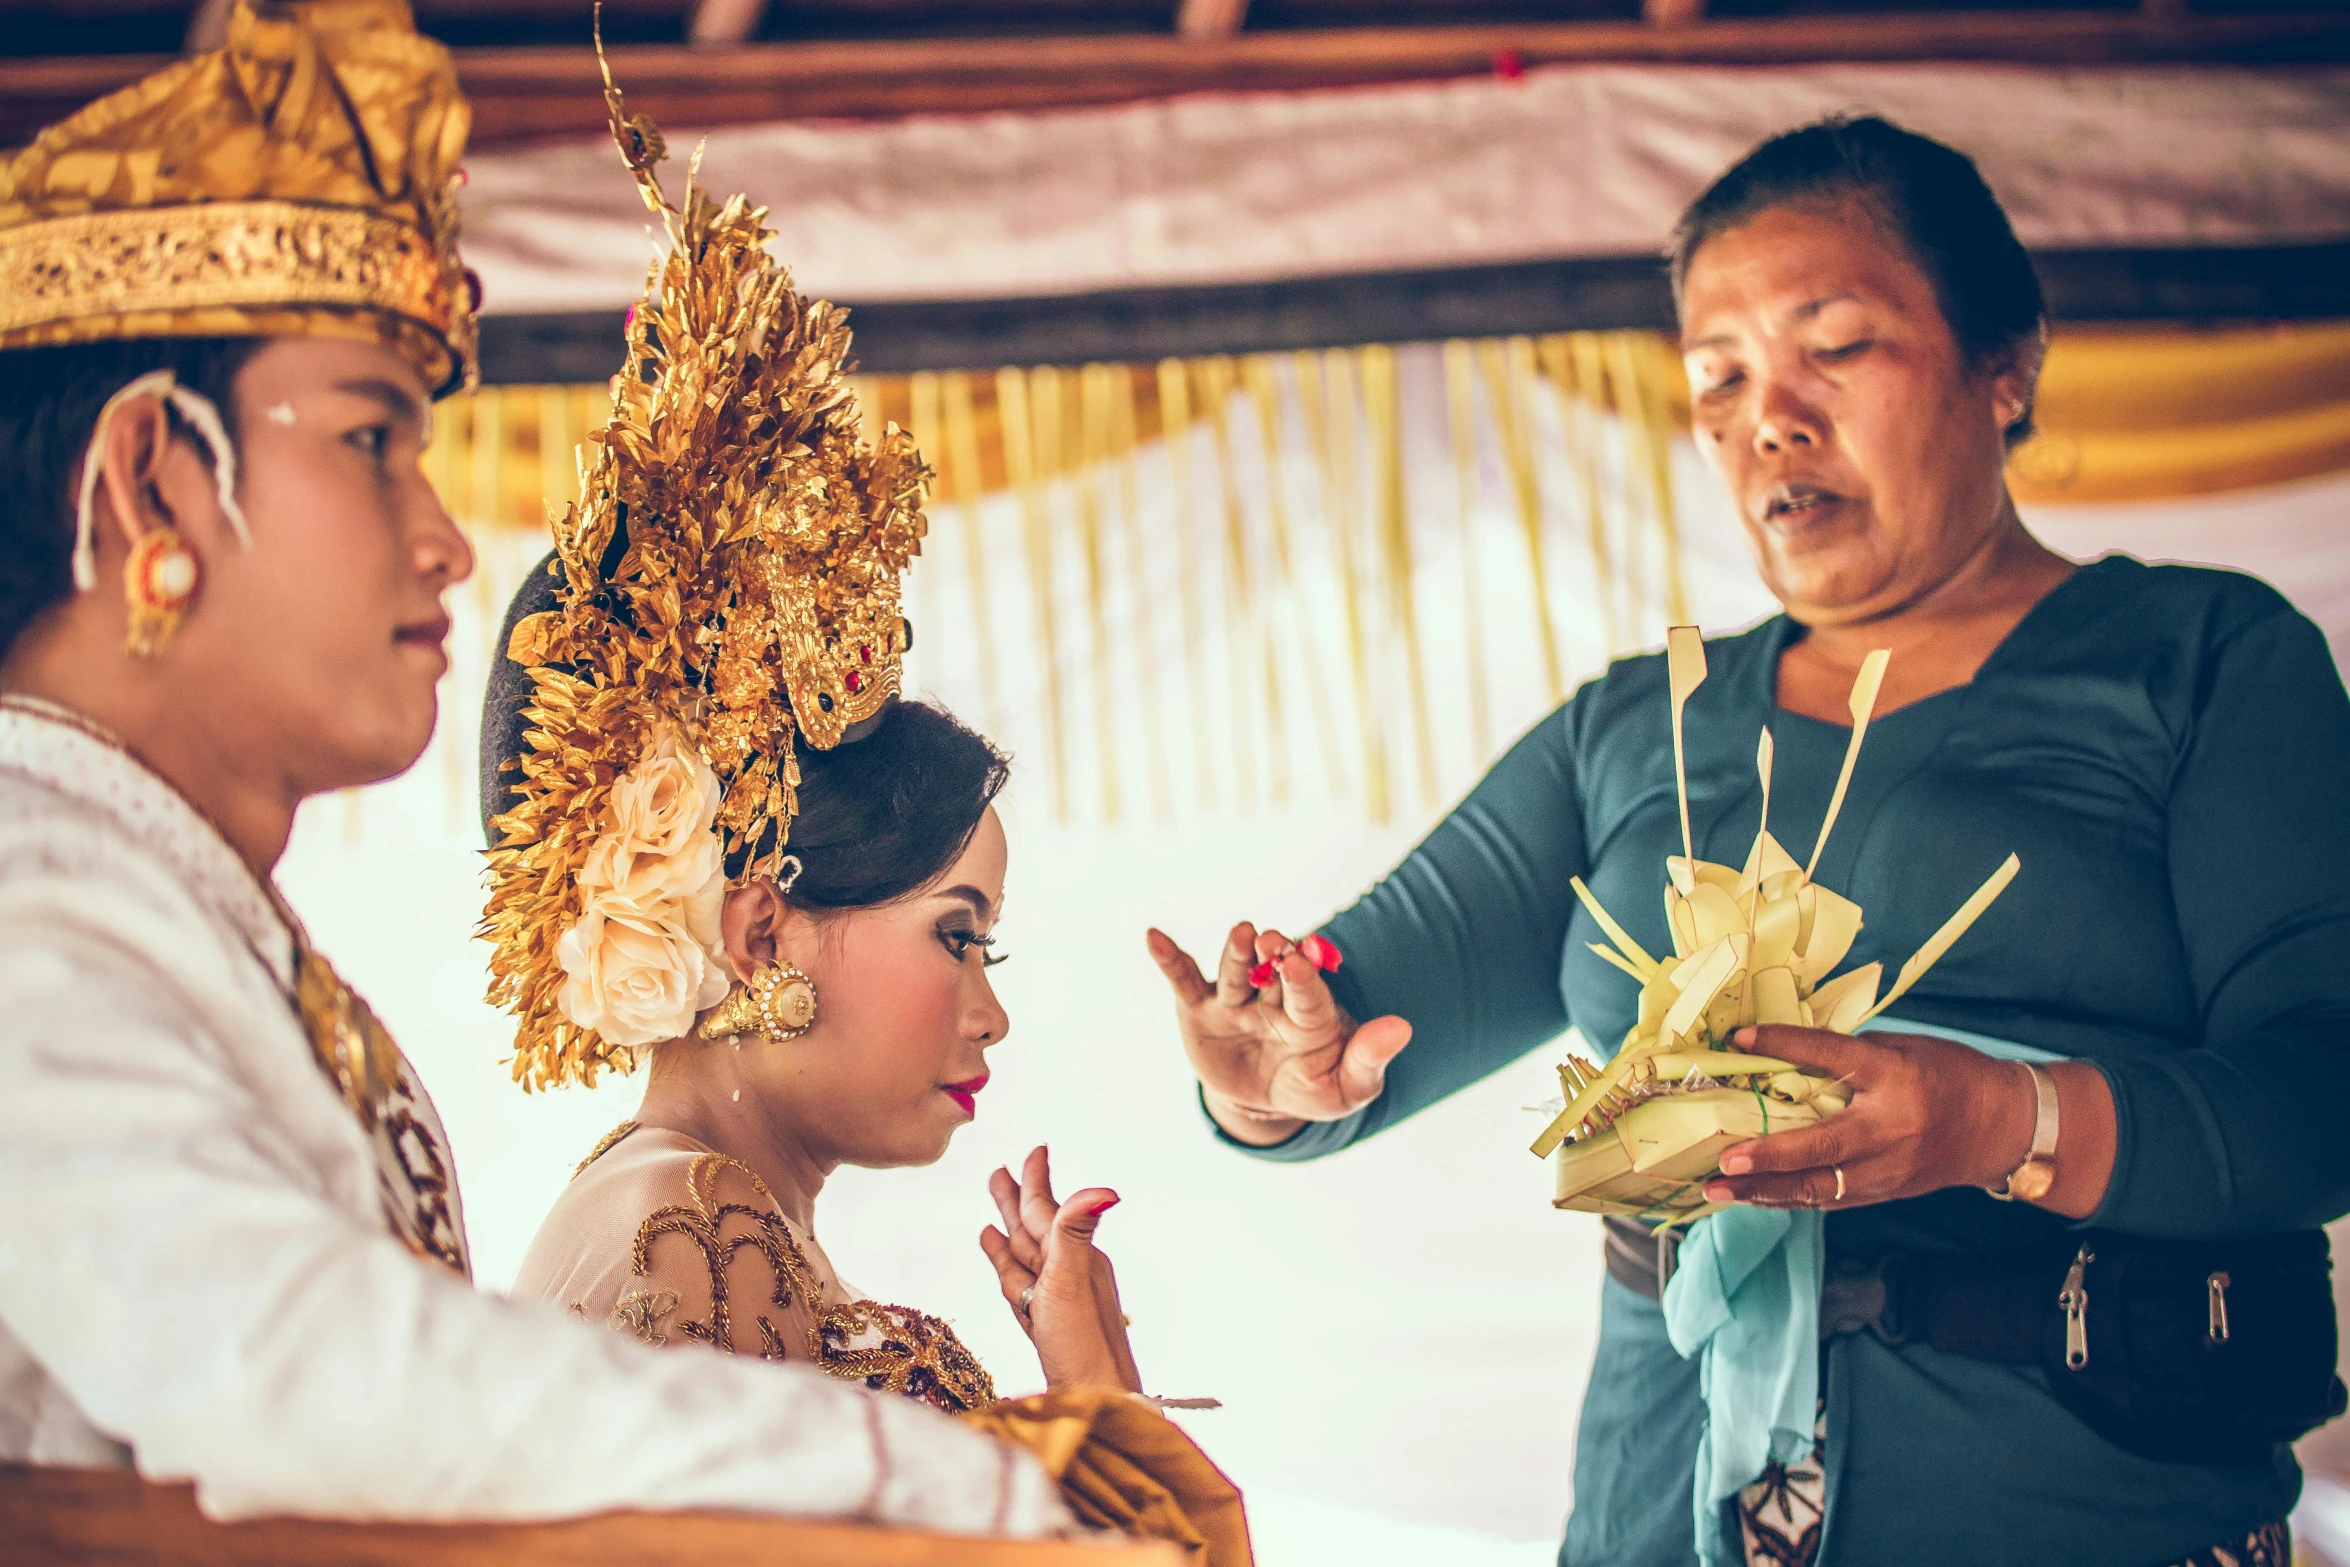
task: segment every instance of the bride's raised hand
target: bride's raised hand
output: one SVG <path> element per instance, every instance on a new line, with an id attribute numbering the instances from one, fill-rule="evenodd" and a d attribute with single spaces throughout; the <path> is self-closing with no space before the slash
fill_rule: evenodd
<path id="1" fill-rule="evenodd" d="M 1216 981 L 1211 985 L 1189 954 L 1158 929 L 1148 931 L 1149 950 L 1174 992 L 1179 1030 L 1212 1117 L 1236 1139 L 1260 1146 L 1284 1141 L 1305 1122 L 1341 1119 L 1379 1097 L 1389 1062 L 1410 1042 L 1411 1025 L 1400 1017 L 1380 1017 L 1359 1024 L 1337 1004 L 1316 963 L 1278 931 L 1241 922 L 1231 930 L 1218 960 Z M 1252 983 L 1252 970 L 1268 984 Z"/>
<path id="2" fill-rule="evenodd" d="M 985 1228 L 979 1242 L 997 1271 L 1004 1297 L 1036 1348 L 1049 1387 L 1106 1386 L 1141 1392 L 1110 1260 L 1092 1244 L 1103 1214 L 1120 1199 L 1107 1188 L 1088 1188 L 1061 1202 L 1052 1193 L 1048 1151 L 1040 1146 L 1030 1153 L 1018 1178 L 999 1168 L 988 1181 L 1005 1229 Z"/>

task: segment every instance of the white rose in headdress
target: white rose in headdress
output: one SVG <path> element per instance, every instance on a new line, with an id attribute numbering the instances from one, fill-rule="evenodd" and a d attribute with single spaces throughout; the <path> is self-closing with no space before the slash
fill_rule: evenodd
<path id="1" fill-rule="evenodd" d="M 616 1045 L 641 1048 L 687 1034 L 699 1012 L 723 998 L 730 984 L 723 968 L 694 936 L 677 924 L 609 918 L 592 909 L 557 942 L 557 957 L 567 976 L 557 1000 L 564 1015 Z"/>
<path id="2" fill-rule="evenodd" d="M 697 1013 L 724 998 L 732 979 L 721 948 L 720 914 L 725 888 L 722 844 L 713 824 L 723 793 L 713 769 L 692 749 L 667 730 L 609 792 L 607 829 L 590 850 L 580 874 L 583 916 L 558 942 L 557 956 L 567 976 L 557 1002 L 564 1015 L 618 1045 L 639 1046 L 685 1034 Z"/>
<path id="3" fill-rule="evenodd" d="M 723 796 L 716 774 L 699 755 L 665 731 L 653 749 L 612 786 L 608 806 L 609 827 L 591 849 L 579 876 L 585 909 L 641 921 L 680 919 L 706 948 L 719 945 L 718 913 L 725 886 L 720 838 L 712 825 Z"/>
<path id="4" fill-rule="evenodd" d="M 696 751 L 683 743 L 674 730 L 663 729 L 653 746 L 612 786 L 608 807 L 612 824 L 608 835 L 630 854 L 670 857 L 686 852 L 709 834 L 723 794 L 717 775 Z"/>

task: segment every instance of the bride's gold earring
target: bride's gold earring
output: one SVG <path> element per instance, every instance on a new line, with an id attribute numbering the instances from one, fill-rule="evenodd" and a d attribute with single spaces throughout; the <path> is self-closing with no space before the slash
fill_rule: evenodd
<path id="1" fill-rule="evenodd" d="M 728 994 L 696 1031 L 706 1040 L 736 1039 L 745 1034 L 761 1034 L 776 1040 L 790 1040 L 805 1034 L 817 1018 L 817 993 L 811 977 L 786 962 L 764 967 Z"/>

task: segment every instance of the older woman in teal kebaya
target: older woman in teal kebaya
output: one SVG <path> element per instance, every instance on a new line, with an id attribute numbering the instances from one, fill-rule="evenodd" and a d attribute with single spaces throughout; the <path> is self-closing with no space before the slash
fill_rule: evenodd
<path id="1" fill-rule="evenodd" d="M 1729 1149 L 1711 1197 L 1827 1210 L 1819 1454 L 1763 1473 L 1693 1539 L 1690 1474 L 1706 1416 L 1697 1367 L 1667 1341 L 1655 1251 L 1638 1227 L 1612 1219 L 1600 1345 L 1582 1416 L 1563 1564 L 1650 1567 L 1706 1562 L 2140 1567 L 2283 1562 L 2299 1474 L 2281 1437 L 2324 1415 L 2334 1337 L 2317 1228 L 2350 1208 L 2350 1144 L 2338 1115 L 2350 1077 L 2350 704 L 2322 636 L 2270 587 L 2230 572 L 2057 557 L 2027 532 L 2003 483 L 2005 451 L 2027 431 L 2046 318 L 2029 259 L 1966 158 L 1878 120 L 1818 124 L 1765 144 L 1722 178 L 1684 217 L 1674 260 L 1697 441 L 1730 493 L 1782 615 L 1706 646 L 1712 676 L 1689 704 L 1688 785 L 1697 856 L 1738 864 L 1758 827 L 1757 729 L 1776 740 L 1771 830 L 1801 861 L 1816 837 L 1848 740 L 1847 692 L 1871 649 L 1892 652 L 1868 741 L 1817 875 L 1867 911 L 1850 961 L 1898 967 L 2012 850 L 2023 874 L 1898 1009 L 1914 1034 L 1765 1029 L 1755 1048 L 1848 1079 L 1852 1108 L 1822 1125 Z M 1577 874 L 1650 951 L 1670 950 L 1657 888 L 1679 838 L 1663 659 L 1620 661 L 1527 735 L 1388 878 L 1323 928 L 1347 958 L 1327 979 L 1280 932 L 1236 926 L 1213 980 L 1154 931 L 1206 1109 L 1225 1140 L 1271 1160 L 1311 1159 L 1381 1131 L 1574 1027 L 1604 1052 L 1633 1024 L 1636 988 L 1587 949 L 1603 936 L 1569 890 Z M 2083 1391 L 2129 1372 L 2135 1392 L 2188 1401 L 2201 1373 L 2192 1353 L 2161 1375 L 2124 1365 L 2109 1314 L 2154 1285 L 2088 1285 L 2092 1364 L 2066 1371 L 2056 1281 L 2093 1247 L 2182 1284 L 2196 1345 L 2209 1269 L 2212 1352 L 2229 1343 L 2224 1301 L 2287 1301 L 2259 1348 L 2321 1371 L 2244 1374 L 2212 1413 L 2110 1420 Z M 2058 1060 L 2042 1073 L 1949 1036 L 2019 1044 Z M 1989 1195 L 2036 1154 L 2053 1162 L 2053 1181 L 2018 1181 L 2016 1202 Z M 2246 1416 L 2226 1399 L 2268 1396 L 2297 1414 Z M 1838 1281 L 1876 1285 L 1857 1309 Z"/>

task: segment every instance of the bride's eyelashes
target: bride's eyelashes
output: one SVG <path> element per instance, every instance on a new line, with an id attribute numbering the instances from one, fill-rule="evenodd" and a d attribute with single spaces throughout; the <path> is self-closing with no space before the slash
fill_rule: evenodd
<path id="1" fill-rule="evenodd" d="M 994 946 L 994 938 L 966 929 L 952 928 L 940 931 L 938 938 L 958 963 L 963 962 L 974 948 L 982 950 L 982 968 L 990 968 L 1008 960 L 1009 954 L 996 954 L 989 950 Z"/>

